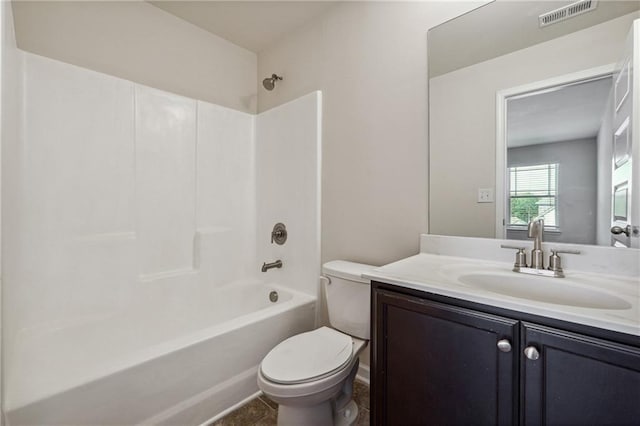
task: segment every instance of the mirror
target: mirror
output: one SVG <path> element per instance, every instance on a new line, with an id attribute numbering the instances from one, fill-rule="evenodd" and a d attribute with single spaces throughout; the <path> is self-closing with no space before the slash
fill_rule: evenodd
<path id="1" fill-rule="evenodd" d="M 610 245 L 611 180 L 605 178 L 611 175 L 611 152 L 603 148 L 612 145 L 606 129 L 611 127 L 608 117 L 612 115 L 610 94 L 613 85 L 611 72 L 604 75 L 557 85 L 537 91 L 506 97 L 506 158 L 507 188 L 504 192 L 504 224 L 496 224 L 498 236 L 514 239 L 527 240 L 527 224 L 539 216 L 545 221 L 545 241 Z"/>
<path id="2" fill-rule="evenodd" d="M 505 1 L 497 0 L 430 30 L 428 34 L 429 92 L 429 231 L 433 234 L 492 238 L 527 239 L 526 222 L 534 217 L 545 218 L 545 240 L 571 243 L 630 246 L 629 240 L 616 240 L 609 231 L 619 218 L 614 213 L 617 191 L 612 182 L 612 143 L 617 124 L 612 119 L 613 89 L 632 23 L 640 17 L 640 1 L 569 2 Z M 571 4 L 576 15 L 563 20 L 561 10 Z M 624 209 L 638 211 L 638 196 Z"/>

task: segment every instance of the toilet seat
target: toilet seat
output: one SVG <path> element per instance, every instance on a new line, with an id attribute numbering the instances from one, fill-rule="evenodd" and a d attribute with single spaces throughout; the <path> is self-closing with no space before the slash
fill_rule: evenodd
<path id="1" fill-rule="evenodd" d="M 353 357 L 353 339 L 349 336 L 338 331 L 327 327 L 322 327 L 313 331 L 297 335 L 287 339 L 271 350 L 262 361 L 260 368 L 262 375 L 267 379 L 275 383 L 284 384 L 297 384 L 315 381 L 334 374 L 350 363 Z"/>

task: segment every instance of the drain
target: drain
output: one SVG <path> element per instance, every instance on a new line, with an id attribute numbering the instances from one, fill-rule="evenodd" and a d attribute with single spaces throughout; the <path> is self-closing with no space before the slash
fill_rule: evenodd
<path id="1" fill-rule="evenodd" d="M 269 294 L 269 300 L 274 303 L 278 301 L 278 296 L 279 298 L 277 291 L 271 291 Z"/>

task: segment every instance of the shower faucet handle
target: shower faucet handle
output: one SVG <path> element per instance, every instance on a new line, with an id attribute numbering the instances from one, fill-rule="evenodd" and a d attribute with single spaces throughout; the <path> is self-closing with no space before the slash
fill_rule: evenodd
<path id="1" fill-rule="evenodd" d="M 271 236 L 271 244 L 275 243 L 279 245 L 283 245 L 286 242 L 288 235 L 286 227 L 283 223 L 276 223 L 272 231 Z"/>

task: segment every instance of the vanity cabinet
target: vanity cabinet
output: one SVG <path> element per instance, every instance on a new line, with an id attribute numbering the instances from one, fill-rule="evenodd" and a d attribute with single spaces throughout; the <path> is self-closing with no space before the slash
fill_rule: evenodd
<path id="1" fill-rule="evenodd" d="M 523 397 L 522 402 L 522 413 L 525 425 L 625 425 L 640 424 L 640 349 L 553 328 L 523 322 L 521 326 L 523 330 L 522 380 Z M 535 348 L 540 357 L 535 360 L 528 359 L 523 352 L 528 348 Z"/>
<path id="2" fill-rule="evenodd" d="M 445 424 L 514 424 L 518 414 L 514 409 L 518 383 L 515 379 L 518 368 L 513 350 L 503 352 L 498 349 L 497 342 L 517 348 L 518 332 L 517 321 L 385 291 L 377 291 L 375 298 L 377 304 L 376 333 L 374 340 L 376 344 L 376 384 L 374 404 L 375 412 L 374 424 L 386 425 Z"/>
<path id="3" fill-rule="evenodd" d="M 517 425 L 581 425 L 588 424 L 609 425 L 638 424 L 640 417 L 640 348 L 592 337 L 529 321 L 514 315 L 497 315 L 483 305 L 456 304 L 426 293 L 395 291 L 392 286 L 373 282 L 372 290 L 372 425 Z"/>

